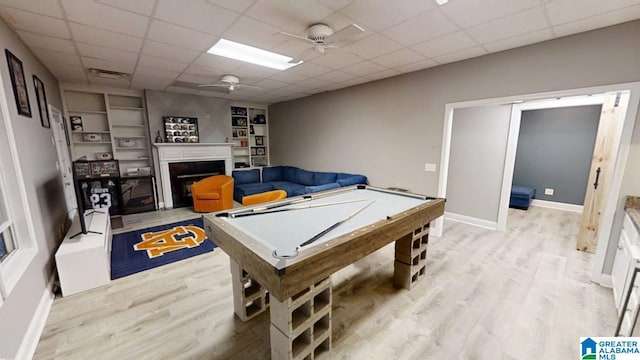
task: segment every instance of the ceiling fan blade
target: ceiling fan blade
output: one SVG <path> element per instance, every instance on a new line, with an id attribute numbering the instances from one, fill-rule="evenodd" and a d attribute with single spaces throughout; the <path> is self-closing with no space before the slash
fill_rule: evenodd
<path id="1" fill-rule="evenodd" d="M 234 87 L 239 88 L 257 89 L 263 89 L 260 87 L 249 85 L 245 85 L 239 84 Z"/>
<path id="2" fill-rule="evenodd" d="M 351 24 L 339 30 L 328 36 L 325 40 L 328 42 L 336 42 L 347 41 L 365 31 L 365 30 L 356 24 Z"/>
<path id="3" fill-rule="evenodd" d="M 337 46 L 331 45 L 329 45 L 328 48 L 332 51 L 336 50 L 337 51 L 350 54 L 359 58 L 363 60 L 367 60 L 363 58 L 358 54 L 345 48 Z"/>
<path id="4" fill-rule="evenodd" d="M 314 57 L 315 56 L 312 56 L 317 54 L 313 47 L 306 49 L 302 54 L 301 54 L 292 59 L 293 60 L 288 61 L 288 63 L 298 63 L 301 61 L 306 61 Z"/>
<path id="5" fill-rule="evenodd" d="M 279 32 L 275 34 L 282 35 L 283 35 L 291 37 L 295 39 L 300 40 L 307 42 L 314 43 L 314 41 L 306 37 L 297 35 L 295 34 L 284 32 Z"/>

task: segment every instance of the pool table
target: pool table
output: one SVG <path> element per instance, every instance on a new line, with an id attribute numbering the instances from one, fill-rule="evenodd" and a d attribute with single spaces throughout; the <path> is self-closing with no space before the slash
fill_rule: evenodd
<path id="1" fill-rule="evenodd" d="M 331 349 L 331 274 L 390 243 L 395 241 L 394 283 L 409 290 L 425 276 L 429 223 L 444 213 L 445 200 L 364 185 L 359 185 L 285 199 L 279 201 L 204 215 L 205 229 L 208 237 L 230 256 L 235 312 L 244 322 L 269 308 L 271 319 L 270 337 L 272 359 L 312 358 Z"/>

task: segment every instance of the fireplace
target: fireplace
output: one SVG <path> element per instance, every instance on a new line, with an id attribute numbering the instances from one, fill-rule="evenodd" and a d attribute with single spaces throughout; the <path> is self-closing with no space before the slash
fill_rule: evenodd
<path id="1" fill-rule="evenodd" d="M 191 184 L 199 179 L 218 174 L 224 174 L 230 176 L 233 169 L 232 143 L 161 143 L 153 145 L 157 148 L 158 166 L 160 177 L 162 200 L 158 203 L 161 208 L 170 209 L 174 207 L 190 206 L 192 202 L 190 191 Z M 205 162 L 205 166 L 192 168 L 190 164 L 196 164 Z M 170 171 L 170 167 L 178 171 L 183 173 L 175 175 Z"/>
<path id="2" fill-rule="evenodd" d="M 193 202 L 191 194 L 191 185 L 198 181 L 211 176 L 225 174 L 225 160 L 214 160 L 212 161 L 199 161 L 172 163 L 168 163 L 170 178 L 171 188 L 174 208 L 192 206 Z"/>

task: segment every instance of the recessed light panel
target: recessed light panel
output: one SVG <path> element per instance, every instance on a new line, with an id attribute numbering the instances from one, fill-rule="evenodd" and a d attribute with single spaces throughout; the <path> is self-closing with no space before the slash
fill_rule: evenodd
<path id="1" fill-rule="evenodd" d="M 220 39 L 216 44 L 207 51 L 207 53 L 234 59 L 279 70 L 284 70 L 302 63 L 302 61 L 297 63 L 289 63 L 292 58 L 265 50 L 224 39 Z"/>

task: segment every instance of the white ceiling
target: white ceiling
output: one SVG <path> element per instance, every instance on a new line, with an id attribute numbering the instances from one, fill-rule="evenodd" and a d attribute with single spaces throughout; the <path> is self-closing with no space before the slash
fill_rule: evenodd
<path id="1" fill-rule="evenodd" d="M 59 81 L 111 87 L 161 90 L 206 95 L 268 104 L 341 88 L 594 29 L 640 18 L 640 0 L 453 0 L 439 7 L 433 0 L 65 0 L 0 0 L 0 14 Z M 207 50 L 222 37 L 293 57 L 304 52 L 306 44 L 275 33 L 281 31 L 304 35 L 306 27 L 321 21 L 338 30 L 354 22 L 366 30 L 342 51 L 333 50 L 283 72 L 208 54 Z M 243 84 L 258 86 L 262 89 L 239 89 L 231 93 L 172 86 L 173 82 L 186 83 L 212 83 L 227 73 L 238 75 Z M 88 67 L 130 73 L 131 80 L 113 80 L 89 76 Z"/>

